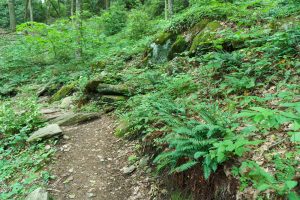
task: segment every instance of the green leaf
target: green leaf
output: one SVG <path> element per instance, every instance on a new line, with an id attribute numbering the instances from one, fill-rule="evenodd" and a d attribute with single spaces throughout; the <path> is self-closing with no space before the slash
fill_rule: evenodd
<path id="1" fill-rule="evenodd" d="M 203 168 L 204 172 L 204 176 L 206 180 L 208 179 L 211 173 L 211 171 L 210 167 L 204 164 Z"/>
<path id="2" fill-rule="evenodd" d="M 266 184 L 263 184 L 259 185 L 257 189 L 260 191 L 264 191 L 270 188 L 270 185 Z"/>
<path id="3" fill-rule="evenodd" d="M 196 152 L 194 155 L 195 160 L 196 159 L 200 159 L 199 158 L 204 156 L 205 154 L 206 156 L 206 152 Z"/>
<path id="4" fill-rule="evenodd" d="M 285 184 L 286 187 L 290 190 L 297 186 L 298 182 L 297 184 L 297 181 L 286 181 Z"/>
<path id="5" fill-rule="evenodd" d="M 290 194 L 289 192 L 288 199 L 291 200 L 299 200 L 300 198 L 299 194 L 298 196 L 296 192 L 291 192 Z"/>
<path id="6" fill-rule="evenodd" d="M 291 136 L 290 140 L 293 142 L 300 142 L 300 132 L 289 132 L 289 133 Z"/>

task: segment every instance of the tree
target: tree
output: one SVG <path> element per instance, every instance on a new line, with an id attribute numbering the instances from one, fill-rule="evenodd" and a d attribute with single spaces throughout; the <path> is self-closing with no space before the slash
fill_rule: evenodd
<path id="1" fill-rule="evenodd" d="M 76 0 L 76 26 L 78 33 L 77 40 L 76 57 L 77 60 L 81 60 L 82 56 L 82 26 L 81 15 L 82 11 L 81 6 L 82 6 L 81 4 L 81 0 Z"/>
<path id="2" fill-rule="evenodd" d="M 168 9 L 169 17 L 172 17 L 173 15 L 173 9 L 174 5 L 173 7 L 174 3 L 174 0 L 168 0 Z"/>
<path id="3" fill-rule="evenodd" d="M 70 0 L 70 15 L 73 16 L 74 14 L 74 0 Z"/>
<path id="4" fill-rule="evenodd" d="M 33 13 L 32 0 L 28 0 L 28 9 L 29 11 L 30 21 L 33 21 Z"/>
<path id="5" fill-rule="evenodd" d="M 9 17 L 10 19 L 10 29 L 13 31 L 17 30 L 16 29 L 16 20 L 15 7 L 14 0 L 8 0 Z"/>
<path id="6" fill-rule="evenodd" d="M 168 17 L 168 0 L 165 0 L 165 18 L 167 21 Z"/>
<path id="7" fill-rule="evenodd" d="M 105 9 L 109 9 L 110 5 L 110 0 L 104 0 L 105 2 Z"/>
<path id="8" fill-rule="evenodd" d="M 165 18 L 166 20 L 173 16 L 173 11 L 174 13 L 173 9 L 174 5 L 174 0 L 165 0 Z"/>

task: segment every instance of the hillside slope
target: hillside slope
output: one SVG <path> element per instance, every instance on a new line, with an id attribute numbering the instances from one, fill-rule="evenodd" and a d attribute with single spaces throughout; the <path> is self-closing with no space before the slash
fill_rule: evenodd
<path id="1" fill-rule="evenodd" d="M 1 50 L 0 61 L 1 72 L 0 77 L 2 104 L 0 115 L 0 122 L 14 128 L 1 128 L 1 146 L 14 145 L 16 141 L 15 135 L 22 135 L 22 144 L 31 132 L 43 124 L 39 120 L 35 101 L 38 95 L 48 98 L 50 104 L 60 104 L 67 96 L 72 98 L 74 111 L 83 112 L 114 112 L 120 119 L 114 135 L 130 140 L 138 140 L 140 145 L 136 153 L 137 160 L 147 154 L 151 161 L 151 167 L 166 178 L 166 185 L 176 188 L 198 199 L 299 199 L 300 181 L 299 167 L 300 107 L 300 26 L 299 22 L 300 4 L 295 0 L 286 1 L 248 0 L 246 1 L 210 1 L 196 2 L 176 13 L 170 21 L 163 20 L 161 16 L 151 17 L 146 5 L 130 10 L 123 10 L 118 4 L 102 15 L 83 20 L 80 33 L 69 20 L 58 20 L 50 25 L 35 22 L 22 24 L 18 28 L 20 34 L 12 36 L 15 42 L 9 44 L 2 40 L 6 48 Z M 37 115 L 26 115 L 15 110 L 12 101 L 17 101 L 21 105 L 29 94 L 34 94 L 33 101 L 25 104 Z M 78 48 L 78 35 L 82 36 L 82 57 L 79 61 L 75 53 Z M 0 152 L 7 164 L 11 159 L 7 148 L 3 148 Z M 0 181 L 18 183 L 17 177 L 9 176 L 0 177 Z M 15 156 L 29 147 L 25 145 L 13 152 Z M 18 131 L 24 127 L 29 119 L 31 125 L 22 132 Z M 10 122 L 13 118 L 20 119 L 17 125 Z M 8 186 L 4 191 L 8 193 L 14 189 Z M 6 170 L 3 163 L 0 169 Z"/>

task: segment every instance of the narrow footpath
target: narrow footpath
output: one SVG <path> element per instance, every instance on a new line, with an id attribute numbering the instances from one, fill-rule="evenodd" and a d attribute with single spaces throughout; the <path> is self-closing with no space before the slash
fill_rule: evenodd
<path id="1" fill-rule="evenodd" d="M 115 137 L 113 133 L 115 126 L 115 122 L 111 116 L 105 115 L 99 119 L 85 124 L 67 127 L 63 127 L 64 137 L 57 146 L 58 151 L 55 156 L 54 160 L 49 167 L 51 174 L 55 176 L 54 180 L 49 184 L 48 190 L 53 198 L 57 200 L 73 199 L 78 200 L 92 199 L 103 200 L 144 200 L 151 199 L 155 190 L 154 182 L 143 170 L 137 169 L 123 169 L 129 166 L 128 157 L 134 154 L 135 144 Z"/>

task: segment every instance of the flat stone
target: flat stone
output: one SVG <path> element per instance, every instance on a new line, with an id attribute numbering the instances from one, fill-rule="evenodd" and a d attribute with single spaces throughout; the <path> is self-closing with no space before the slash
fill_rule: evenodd
<path id="1" fill-rule="evenodd" d="M 51 121 L 53 123 L 55 123 L 62 126 L 69 126 L 78 124 L 86 122 L 99 118 L 101 116 L 97 113 L 66 113 Z"/>
<path id="2" fill-rule="evenodd" d="M 32 192 L 27 196 L 25 200 L 49 200 L 49 196 L 47 191 L 45 189 L 41 188 L 38 188 Z"/>
<path id="3" fill-rule="evenodd" d="M 41 114 L 51 114 L 59 112 L 59 110 L 55 109 L 47 108 L 43 108 L 42 110 L 41 108 L 41 112 L 40 110 Z"/>
<path id="4" fill-rule="evenodd" d="M 51 124 L 45 127 L 41 128 L 33 133 L 27 140 L 27 142 L 32 142 L 41 139 L 51 138 L 51 137 L 62 134 L 62 130 L 60 128 L 58 124 Z"/>

